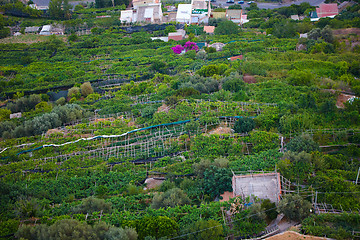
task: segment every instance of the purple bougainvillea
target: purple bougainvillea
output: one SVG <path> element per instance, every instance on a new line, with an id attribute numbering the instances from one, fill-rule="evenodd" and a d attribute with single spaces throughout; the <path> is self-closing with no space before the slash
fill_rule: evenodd
<path id="1" fill-rule="evenodd" d="M 175 54 L 180 54 L 184 49 L 185 48 L 180 45 L 176 45 L 176 46 L 171 48 Z"/>
<path id="2" fill-rule="evenodd" d="M 198 49 L 198 47 L 195 42 L 191 42 L 189 41 L 185 43 L 184 47 L 186 52 L 192 50 L 193 50 L 197 51 Z"/>

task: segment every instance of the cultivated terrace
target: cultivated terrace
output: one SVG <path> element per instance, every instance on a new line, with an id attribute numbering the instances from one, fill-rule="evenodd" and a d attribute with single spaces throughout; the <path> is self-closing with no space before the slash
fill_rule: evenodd
<path id="1" fill-rule="evenodd" d="M 308 14 L 316 9 L 307 3 L 269 10 L 259 9 L 255 2 L 246 9 L 248 22 L 240 26 L 224 18 L 210 18 L 208 25 L 215 26 L 214 34 L 204 33 L 204 25 L 179 24 L 174 22 L 150 25 L 143 23 L 125 24 L 119 20 L 120 14 L 130 3 L 126 0 L 111 1 L 99 0 L 86 6 L 78 5 L 73 8 L 67 0 L 51 0 L 48 12 L 34 9 L 31 1 L 25 4 L 15 0 L 0 0 L 0 173 L 0 238 L 5 239 L 130 239 L 249 239 L 282 232 L 284 225 L 296 226 L 293 230 L 302 234 L 339 239 L 353 239 L 360 236 L 360 5 L 354 3 L 342 9 L 336 17 L 310 21 Z M 271 176 L 278 176 L 276 202 L 255 194 L 269 190 L 266 186 L 251 183 L 248 191 L 237 189 L 235 177 Z M 49 36 L 24 32 L 28 27 L 50 25 L 62 30 L 64 34 Z M 180 41 L 155 39 L 178 29 L 186 30 L 186 38 Z M 178 3 L 163 1 L 163 13 L 172 5 L 176 8 Z M 295 21 L 289 17 L 297 14 L 305 17 Z M 227 10 L 213 7 L 214 12 L 220 13 Z M 229 8 L 241 8 L 240 3 Z"/>

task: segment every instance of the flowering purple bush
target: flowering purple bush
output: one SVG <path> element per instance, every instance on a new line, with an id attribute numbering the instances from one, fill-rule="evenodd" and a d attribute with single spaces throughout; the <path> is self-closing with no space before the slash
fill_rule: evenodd
<path id="1" fill-rule="evenodd" d="M 188 41 L 188 42 L 185 43 L 184 47 L 180 45 L 176 45 L 176 46 L 171 48 L 175 54 L 179 54 L 185 49 L 186 52 L 192 50 L 198 51 L 199 48 L 198 47 L 196 44 L 196 43 Z"/>
<path id="2" fill-rule="evenodd" d="M 198 45 L 197 47 L 196 43 L 188 41 L 188 42 L 185 43 L 184 47 L 186 52 L 191 50 L 195 50 L 196 52 L 198 49 Z"/>
<path id="3" fill-rule="evenodd" d="M 184 48 L 180 45 L 176 45 L 176 46 L 171 48 L 175 54 L 180 54 L 183 50 Z"/>

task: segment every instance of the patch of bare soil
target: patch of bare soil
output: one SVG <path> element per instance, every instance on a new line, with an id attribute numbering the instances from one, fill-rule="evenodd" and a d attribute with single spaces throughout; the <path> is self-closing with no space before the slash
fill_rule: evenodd
<path id="1" fill-rule="evenodd" d="M 341 94 L 337 97 L 337 101 L 336 104 L 337 108 L 343 108 L 345 107 L 344 104 L 346 102 L 352 97 L 353 97 L 352 95 L 342 94 Z"/>
<path id="2" fill-rule="evenodd" d="M 58 129 L 50 129 L 46 132 L 45 137 L 48 137 L 52 134 L 59 133 L 63 135 L 64 135 L 64 132 Z"/>
<path id="3" fill-rule="evenodd" d="M 278 234 L 274 236 L 272 236 L 268 238 L 265 239 L 270 240 L 302 240 L 306 239 L 311 240 L 324 240 L 328 238 L 320 237 L 313 236 L 300 234 L 296 232 L 290 231 L 286 231 L 286 232 Z"/>
<path id="4" fill-rule="evenodd" d="M 110 121 L 114 121 L 115 119 L 111 117 L 112 118 L 99 118 L 95 119 L 95 122 Z"/>
<path id="5" fill-rule="evenodd" d="M 154 179 L 156 178 L 147 178 L 145 181 L 146 185 L 147 183 L 146 189 L 152 189 L 157 187 L 161 185 L 164 180 L 165 179 L 158 178 Z"/>
<path id="6" fill-rule="evenodd" d="M 215 129 L 209 132 L 209 134 L 215 134 L 219 135 L 224 134 L 231 134 L 232 132 L 230 127 L 225 127 L 219 126 L 221 127 L 218 127 Z"/>
<path id="7" fill-rule="evenodd" d="M 348 28 L 346 29 L 339 29 L 333 30 L 333 34 L 336 35 L 344 35 L 353 34 L 360 35 L 360 28 Z"/>
<path id="8" fill-rule="evenodd" d="M 169 112 L 169 108 L 166 104 L 162 104 L 158 109 L 157 112 L 164 112 L 168 113 Z"/>
<path id="9" fill-rule="evenodd" d="M 243 77 L 244 82 L 249 83 L 256 83 L 257 81 L 255 77 L 249 74 L 247 74 L 245 73 Z"/>

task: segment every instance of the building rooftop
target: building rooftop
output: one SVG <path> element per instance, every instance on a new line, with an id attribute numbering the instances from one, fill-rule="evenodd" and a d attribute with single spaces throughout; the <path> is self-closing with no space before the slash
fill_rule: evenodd
<path id="1" fill-rule="evenodd" d="M 234 197 L 239 196 L 244 197 L 255 196 L 261 199 L 268 199 L 273 202 L 277 202 L 280 200 L 281 188 L 280 173 L 261 173 L 263 174 L 239 175 L 234 175 L 232 181 L 233 191 Z"/>

